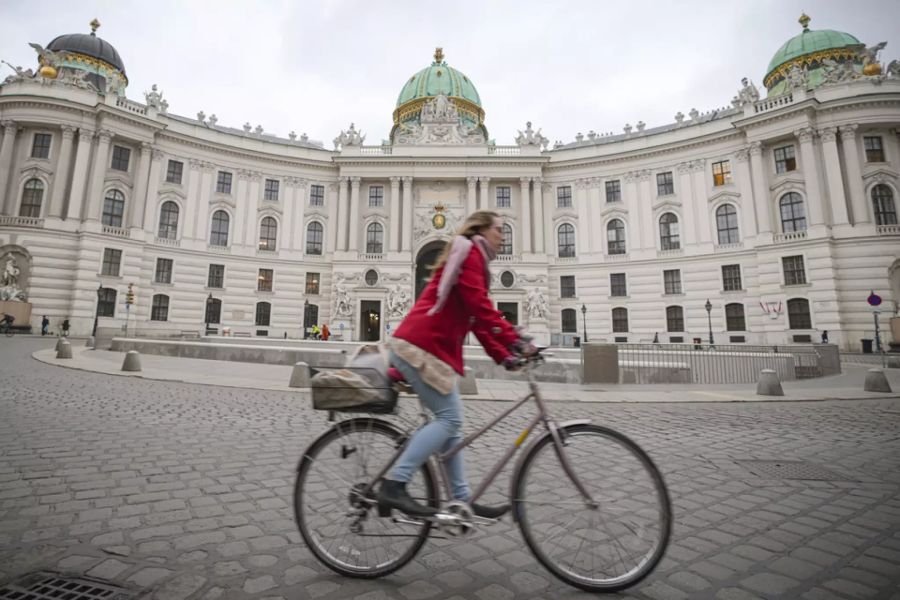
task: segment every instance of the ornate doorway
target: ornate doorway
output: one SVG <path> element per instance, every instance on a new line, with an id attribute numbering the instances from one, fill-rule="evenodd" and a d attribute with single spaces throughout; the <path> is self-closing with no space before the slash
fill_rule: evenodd
<path id="1" fill-rule="evenodd" d="M 360 303 L 360 337 L 362 341 L 378 341 L 380 338 L 380 322 L 381 316 L 380 305 L 380 301 L 362 300 Z"/>
<path id="2" fill-rule="evenodd" d="M 416 261 L 415 297 L 417 300 L 431 275 L 431 267 L 436 261 L 444 247 L 446 242 L 439 240 L 427 243 L 419 252 Z"/>

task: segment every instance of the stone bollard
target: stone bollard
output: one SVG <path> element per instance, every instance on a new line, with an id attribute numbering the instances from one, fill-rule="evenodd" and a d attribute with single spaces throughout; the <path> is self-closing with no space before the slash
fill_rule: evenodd
<path id="1" fill-rule="evenodd" d="M 126 352 L 121 370 L 129 372 L 138 372 L 142 371 L 140 360 L 140 356 L 138 351 L 133 350 Z"/>
<path id="2" fill-rule="evenodd" d="M 760 371 L 756 394 L 758 395 L 773 396 L 784 396 L 784 393 L 781 384 L 775 371 L 771 369 L 764 369 Z"/>
<path id="3" fill-rule="evenodd" d="M 892 392 L 890 385 L 884 373 L 882 368 L 870 368 L 867 373 L 864 385 L 864 391 L 871 392 Z"/>
<path id="4" fill-rule="evenodd" d="M 67 341 L 61 338 L 62 342 L 58 344 L 59 347 L 56 358 L 59 359 L 69 359 L 73 358 L 71 344 Z"/>
<path id="5" fill-rule="evenodd" d="M 474 395 L 478 394 L 477 384 L 472 367 L 464 367 L 465 376 L 459 381 L 459 391 L 461 395 Z"/>
<path id="6" fill-rule="evenodd" d="M 297 362 L 293 367 L 289 384 L 289 387 L 298 388 L 310 388 L 310 376 L 308 363 L 302 362 Z"/>
<path id="7" fill-rule="evenodd" d="M 89 336 L 86 341 L 85 346 L 85 347 L 94 348 L 95 344 L 95 339 L 93 336 Z"/>
<path id="8" fill-rule="evenodd" d="M 62 343 L 66 341 L 66 338 L 59 336 L 56 343 L 55 350 L 57 353 L 61 350 L 62 344 Z"/>

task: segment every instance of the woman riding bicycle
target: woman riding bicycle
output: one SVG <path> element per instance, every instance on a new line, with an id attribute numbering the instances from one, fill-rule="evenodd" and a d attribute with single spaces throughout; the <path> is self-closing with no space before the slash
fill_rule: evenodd
<path id="1" fill-rule="evenodd" d="M 502 223 L 498 214 L 488 211 L 478 211 L 469 216 L 446 247 L 433 268 L 433 276 L 409 313 L 396 330 L 390 343 L 392 365 L 397 369 L 435 418 L 414 434 L 393 468 L 381 483 L 378 494 L 378 504 L 381 511 L 396 509 L 410 516 L 432 516 L 437 510 L 420 504 L 407 493 L 406 485 L 417 470 L 433 453 L 447 451 L 462 440 L 463 410 L 456 377 L 463 374 L 463 343 L 467 333 L 472 330 L 491 358 L 511 371 L 519 366 L 518 354 L 532 354 L 535 350 L 495 308 L 488 294 L 491 280 L 488 264 L 496 255 L 503 240 Z M 462 452 L 457 452 L 445 462 L 455 500 L 468 501 L 471 493 L 465 474 Z M 473 504 L 473 512 L 480 517 L 497 518 L 509 510 L 509 505 L 485 506 Z"/>

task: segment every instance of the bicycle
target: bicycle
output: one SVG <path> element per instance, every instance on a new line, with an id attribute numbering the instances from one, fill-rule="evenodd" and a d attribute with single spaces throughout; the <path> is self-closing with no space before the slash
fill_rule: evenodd
<path id="1" fill-rule="evenodd" d="M 533 555 L 555 576 L 570 585 L 592 592 L 614 592 L 636 584 L 650 574 L 662 558 L 671 534 L 672 506 L 662 475 L 646 452 L 626 436 L 610 428 L 581 420 L 558 423 L 550 417 L 532 371 L 545 361 L 541 352 L 521 361 L 528 380 L 529 393 L 481 429 L 465 437 L 455 448 L 424 463 L 406 488 L 416 500 L 441 510 L 432 518 L 410 518 L 403 515 L 379 516 L 376 497 L 378 483 L 403 451 L 415 424 L 402 418 L 410 427 L 403 429 L 392 422 L 371 415 L 341 419 L 310 444 L 299 462 L 294 494 L 295 515 L 300 533 L 313 555 L 329 569 L 348 577 L 373 578 L 389 575 L 412 560 L 435 527 L 449 536 L 462 536 L 498 521 L 474 516 L 468 502 L 442 500 L 436 473 L 440 473 L 445 495 L 450 498 L 450 485 L 441 460 L 463 449 L 529 401 L 536 403 L 536 412 L 522 432 L 474 491 L 469 501 L 476 502 L 540 423 L 545 431 L 530 442 L 514 468 L 509 485 L 512 515 Z M 430 419 L 422 408 L 423 426 Z"/>
<path id="2" fill-rule="evenodd" d="M 5 321 L 0 324 L 0 332 L 8 337 L 12 337 L 15 333 L 11 324 Z"/>

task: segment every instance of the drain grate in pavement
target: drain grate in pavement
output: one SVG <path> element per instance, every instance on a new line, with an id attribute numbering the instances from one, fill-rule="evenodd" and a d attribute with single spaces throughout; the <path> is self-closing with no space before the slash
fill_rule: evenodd
<path id="1" fill-rule="evenodd" d="M 26 575 L 19 579 L 0 588 L 0 600 L 128 600 L 133 597 L 133 593 L 118 587 L 85 579 L 73 578 L 51 573 L 40 572 Z"/>
<path id="2" fill-rule="evenodd" d="M 813 463 L 802 461 L 772 460 L 740 460 L 736 462 L 756 475 L 763 478 L 786 479 L 831 481 L 855 481 L 846 476 L 835 473 Z"/>

